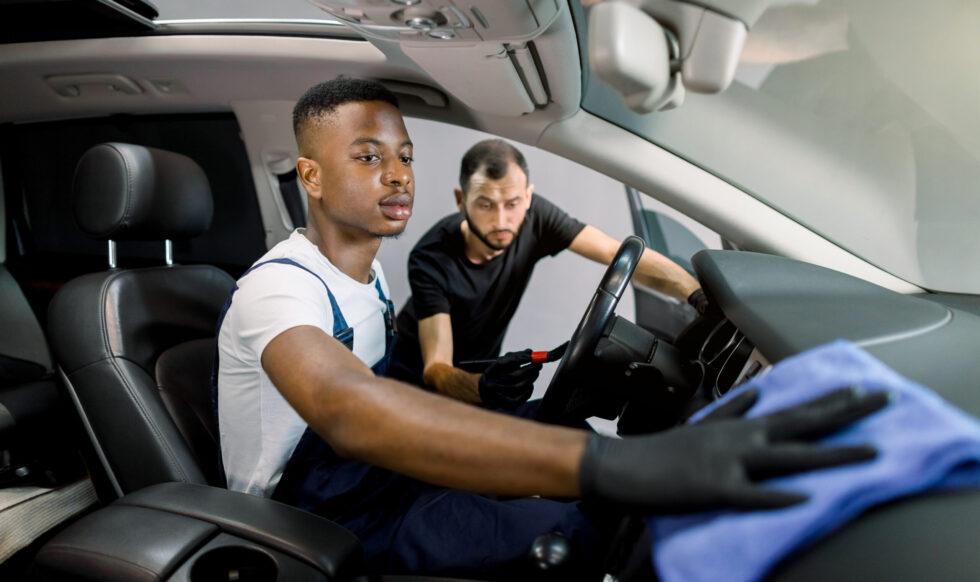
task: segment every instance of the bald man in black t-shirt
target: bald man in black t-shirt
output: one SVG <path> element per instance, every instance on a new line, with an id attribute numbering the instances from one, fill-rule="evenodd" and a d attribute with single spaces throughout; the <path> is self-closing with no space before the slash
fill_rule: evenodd
<path id="1" fill-rule="evenodd" d="M 459 187 L 454 191 L 460 212 L 443 218 L 422 237 L 410 253 L 408 275 L 413 294 L 398 318 L 399 338 L 393 356 L 393 375 L 457 399 L 494 408 L 515 409 L 529 398 L 541 364 L 530 364 L 530 351 L 506 354 L 480 374 L 455 367 L 460 361 L 498 358 L 508 324 L 516 310 L 537 261 L 566 249 L 606 265 L 612 260 L 621 243 L 593 227 L 580 222 L 534 192 L 522 153 L 506 142 L 494 139 L 477 143 L 462 158 Z M 706 306 L 699 284 L 686 270 L 649 248 L 643 254 L 634 276 L 643 284 L 690 303 L 701 312 Z"/>

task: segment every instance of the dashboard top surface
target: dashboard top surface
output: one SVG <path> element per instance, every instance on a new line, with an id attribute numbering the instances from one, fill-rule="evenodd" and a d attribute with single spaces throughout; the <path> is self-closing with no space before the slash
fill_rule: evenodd
<path id="1" fill-rule="evenodd" d="M 774 363 L 811 348 L 839 339 L 852 341 L 900 373 L 933 389 L 958 406 L 973 414 L 980 414 L 980 360 L 973 356 L 980 334 L 980 317 L 954 305 L 898 293 L 833 270 L 786 258 L 750 252 L 706 250 L 696 254 L 692 262 L 701 281 L 712 300 L 770 362 Z"/>

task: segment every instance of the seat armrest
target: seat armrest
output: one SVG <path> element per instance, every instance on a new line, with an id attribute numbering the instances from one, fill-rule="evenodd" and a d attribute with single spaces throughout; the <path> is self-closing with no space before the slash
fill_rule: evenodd
<path id="1" fill-rule="evenodd" d="M 332 579 L 344 579 L 361 570 L 363 559 L 360 543 L 353 534 L 341 526 L 308 512 L 268 499 L 215 487 L 183 483 L 164 483 L 145 488 L 125 496 L 112 504 L 147 508 L 192 518 L 215 525 L 225 532 L 292 556 L 315 567 Z"/>

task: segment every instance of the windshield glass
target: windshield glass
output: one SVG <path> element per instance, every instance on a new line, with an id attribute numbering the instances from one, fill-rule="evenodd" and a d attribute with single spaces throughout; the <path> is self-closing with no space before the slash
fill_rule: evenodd
<path id="1" fill-rule="evenodd" d="M 595 77 L 587 76 L 583 107 L 705 168 L 859 256 L 893 274 L 925 288 L 949 292 L 980 293 L 980 85 L 980 3 L 961 0 L 851 0 L 783 1 L 767 10 L 748 36 L 734 84 L 721 95 L 687 94 L 685 104 L 677 110 L 640 115 L 628 111 L 616 92 Z"/>

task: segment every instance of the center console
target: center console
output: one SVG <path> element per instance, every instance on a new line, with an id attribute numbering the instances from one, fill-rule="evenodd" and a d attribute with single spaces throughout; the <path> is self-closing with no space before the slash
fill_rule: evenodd
<path id="1" fill-rule="evenodd" d="M 271 581 L 277 580 L 304 581 L 350 579 L 363 570 L 360 544 L 354 535 L 339 525 L 298 509 L 262 498 L 218 488 L 180 483 L 164 483 L 135 492 L 100 510 L 87 515 L 58 534 L 37 553 L 36 565 L 44 580 L 128 580 L 197 582 L 208 580 Z"/>

